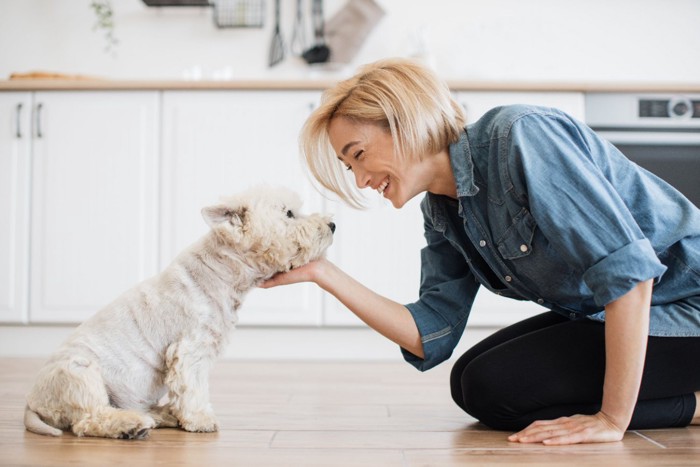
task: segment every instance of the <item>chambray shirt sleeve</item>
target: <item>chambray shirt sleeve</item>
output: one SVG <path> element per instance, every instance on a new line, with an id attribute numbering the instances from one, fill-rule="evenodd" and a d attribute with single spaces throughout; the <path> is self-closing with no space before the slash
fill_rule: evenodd
<path id="1" fill-rule="evenodd" d="M 427 370 L 448 359 L 463 334 L 473 301 L 479 286 L 461 253 L 456 250 L 442 234 L 434 229 L 426 211 L 428 203 L 427 197 L 422 204 L 425 222 L 425 237 L 428 245 L 421 250 L 421 278 L 419 300 L 406 306 L 412 315 L 418 328 L 423 346 L 424 358 L 420 358 L 401 348 L 405 360 L 421 371 Z"/>
<path id="2" fill-rule="evenodd" d="M 659 261 L 650 241 L 645 236 L 617 188 L 634 189 L 628 182 L 635 169 L 614 146 L 600 138 L 589 128 L 560 112 L 553 111 L 530 114 L 517 120 L 511 127 L 508 141 L 510 158 L 509 169 L 516 191 L 528 200 L 530 210 L 541 232 L 560 255 L 575 270 L 581 272 L 583 280 L 590 290 L 597 305 L 604 306 L 630 291 L 637 283 L 661 276 L 667 268 Z"/>

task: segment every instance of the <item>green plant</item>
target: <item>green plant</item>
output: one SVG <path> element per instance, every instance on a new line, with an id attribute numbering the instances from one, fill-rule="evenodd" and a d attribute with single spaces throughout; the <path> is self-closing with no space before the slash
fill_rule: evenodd
<path id="1" fill-rule="evenodd" d="M 103 31 L 106 43 L 105 48 L 105 52 L 114 55 L 116 46 L 119 42 L 114 35 L 114 15 L 112 6 L 110 0 L 91 0 L 90 5 L 94 12 L 97 18 L 97 20 L 93 28 L 95 31 L 99 30 Z"/>

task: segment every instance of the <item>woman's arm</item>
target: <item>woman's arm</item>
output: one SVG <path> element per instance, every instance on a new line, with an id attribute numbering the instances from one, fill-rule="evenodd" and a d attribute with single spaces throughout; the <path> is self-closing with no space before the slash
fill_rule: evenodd
<path id="1" fill-rule="evenodd" d="M 302 267 L 275 276 L 261 285 L 262 289 L 280 285 L 302 282 L 314 282 L 335 297 L 369 326 L 384 336 L 419 358 L 424 358 L 423 348 L 419 332 L 415 322 L 411 314 L 405 306 L 375 293 L 352 278 L 334 264 L 327 260 L 323 259 L 310 263 Z"/>
<path id="2" fill-rule="evenodd" d="M 550 445 L 616 441 L 621 440 L 630 422 L 637 401 L 644 365 L 648 335 L 652 280 L 638 283 L 634 289 L 606 306 L 605 336 L 606 352 L 606 367 L 601 410 L 598 414 L 592 416 L 576 415 L 555 420 L 534 422 L 524 430 L 509 437 L 510 441 L 526 443 L 540 442 Z"/>
<path id="3" fill-rule="evenodd" d="M 601 412 L 621 431 L 625 431 L 629 425 L 638 396 L 644 366 L 648 337 L 650 305 L 653 280 L 649 280 L 639 284 L 625 295 L 609 304 L 606 308 L 605 332 L 606 354 L 606 368 Z"/>

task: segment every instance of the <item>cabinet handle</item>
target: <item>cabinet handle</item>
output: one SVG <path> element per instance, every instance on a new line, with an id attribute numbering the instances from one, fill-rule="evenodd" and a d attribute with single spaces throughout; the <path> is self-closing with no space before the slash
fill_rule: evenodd
<path id="1" fill-rule="evenodd" d="M 36 120 L 35 122 L 36 126 L 36 137 L 40 139 L 41 138 L 43 137 L 43 134 L 41 126 L 41 120 L 42 122 L 41 116 L 43 105 L 42 103 L 38 103 L 36 107 L 36 112 L 35 116 Z"/>
<path id="2" fill-rule="evenodd" d="M 15 114 L 15 120 L 16 130 L 15 134 L 17 139 L 21 139 L 22 137 L 21 126 L 21 112 L 23 105 L 22 103 L 18 103 L 16 107 Z"/>

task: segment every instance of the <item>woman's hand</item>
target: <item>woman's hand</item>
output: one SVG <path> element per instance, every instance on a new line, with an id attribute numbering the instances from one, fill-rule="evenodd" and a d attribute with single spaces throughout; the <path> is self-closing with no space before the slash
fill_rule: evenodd
<path id="1" fill-rule="evenodd" d="M 523 443 L 541 443 L 547 445 L 559 445 L 583 443 L 612 442 L 622 440 L 625 430 L 616 426 L 609 417 L 602 412 L 592 415 L 576 415 L 569 417 L 562 417 L 556 420 L 536 421 L 523 430 L 508 437 L 508 441 Z"/>
<path id="2" fill-rule="evenodd" d="M 536 421 L 523 430 L 509 437 L 508 441 L 526 443 L 542 443 L 548 445 L 553 445 L 620 441 L 631 420 L 637 399 L 641 382 L 648 338 L 649 314 L 652 286 L 652 280 L 639 283 L 627 293 L 606 306 L 605 338 L 606 354 L 605 377 L 601 411 L 594 415 L 578 415 L 545 421 Z"/>
<path id="3" fill-rule="evenodd" d="M 319 259 L 296 269 L 281 273 L 262 283 L 259 287 L 266 288 L 303 282 L 313 282 L 335 297 L 345 306 L 371 327 L 403 348 L 420 358 L 424 357 L 422 342 L 417 326 L 409 310 L 403 305 L 377 294 L 352 278 L 327 259 Z"/>
<path id="4" fill-rule="evenodd" d="M 293 269 L 289 271 L 277 274 L 260 285 L 259 288 L 269 288 L 277 286 L 306 282 L 317 282 L 316 278 L 320 276 L 327 260 L 323 259 L 320 259 L 306 264 L 306 265 Z"/>

